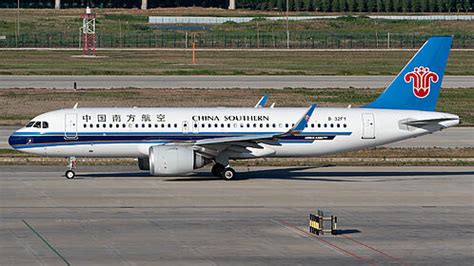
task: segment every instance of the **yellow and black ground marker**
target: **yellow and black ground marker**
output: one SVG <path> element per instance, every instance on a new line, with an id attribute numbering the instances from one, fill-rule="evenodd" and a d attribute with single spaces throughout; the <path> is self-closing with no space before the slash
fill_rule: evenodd
<path id="1" fill-rule="evenodd" d="M 309 232 L 313 234 L 319 235 L 323 235 L 329 233 L 333 235 L 337 235 L 337 217 L 332 215 L 330 216 L 324 216 L 324 215 L 323 211 L 318 210 L 316 214 L 310 214 L 309 219 Z"/>

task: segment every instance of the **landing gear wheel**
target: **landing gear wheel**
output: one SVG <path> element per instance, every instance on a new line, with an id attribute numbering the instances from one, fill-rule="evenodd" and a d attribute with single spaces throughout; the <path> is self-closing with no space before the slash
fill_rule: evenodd
<path id="1" fill-rule="evenodd" d="M 212 167 L 211 172 L 212 174 L 217 177 L 220 177 L 222 172 L 225 168 L 224 166 L 218 163 L 217 163 Z"/>
<path id="2" fill-rule="evenodd" d="M 235 170 L 229 167 L 230 168 L 226 168 L 223 170 L 221 175 L 224 180 L 230 180 L 234 179 L 235 175 Z"/>
<path id="3" fill-rule="evenodd" d="M 68 179 L 74 179 L 75 175 L 75 172 L 71 170 L 67 170 L 65 173 L 65 177 Z"/>

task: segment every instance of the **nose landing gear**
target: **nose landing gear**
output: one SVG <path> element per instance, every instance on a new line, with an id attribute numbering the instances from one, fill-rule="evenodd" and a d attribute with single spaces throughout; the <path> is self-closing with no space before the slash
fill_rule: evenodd
<path id="1" fill-rule="evenodd" d="M 74 157 L 70 157 L 69 159 L 68 157 L 68 162 L 67 169 L 68 169 L 65 173 L 65 177 L 68 179 L 74 179 L 76 174 L 75 175 L 74 169 L 76 168 L 77 162 L 76 158 Z"/>

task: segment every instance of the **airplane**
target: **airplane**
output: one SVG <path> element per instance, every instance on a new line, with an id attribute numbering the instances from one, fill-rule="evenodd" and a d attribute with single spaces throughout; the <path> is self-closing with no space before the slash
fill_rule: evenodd
<path id="1" fill-rule="evenodd" d="M 69 180 L 75 178 L 76 157 L 137 157 L 139 169 L 148 171 L 153 176 L 172 176 L 192 173 L 196 169 L 212 163 L 212 174 L 225 180 L 233 180 L 237 173 L 229 164 L 230 160 L 248 159 L 268 157 L 314 157 L 364 149 L 429 134 L 459 124 L 460 116 L 435 111 L 436 106 L 453 37 L 438 36 L 429 38 L 378 98 L 365 106 L 341 108 L 317 108 L 314 103 L 307 108 L 263 108 L 266 97 L 254 107 L 234 108 L 78 108 L 77 104 L 73 108 L 57 110 L 38 115 L 24 127 L 14 132 L 9 138 L 9 144 L 15 149 L 28 153 L 70 158 L 65 175 Z"/>

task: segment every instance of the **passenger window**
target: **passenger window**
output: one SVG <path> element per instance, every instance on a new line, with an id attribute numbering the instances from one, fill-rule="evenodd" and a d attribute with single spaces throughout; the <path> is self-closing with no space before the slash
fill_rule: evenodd
<path id="1" fill-rule="evenodd" d="M 48 122 L 42 122 L 42 128 L 49 128 L 49 126 Z"/>
<path id="2" fill-rule="evenodd" d="M 26 126 L 27 128 L 32 127 L 35 122 L 36 121 L 33 121 L 29 122 Z"/>

